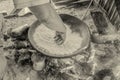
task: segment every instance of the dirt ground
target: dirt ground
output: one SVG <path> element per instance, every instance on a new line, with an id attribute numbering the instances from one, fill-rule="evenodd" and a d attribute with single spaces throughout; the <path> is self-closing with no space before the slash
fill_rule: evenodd
<path id="1" fill-rule="evenodd" d="M 29 65 L 23 66 L 25 67 L 20 67 L 19 65 L 15 64 L 15 61 L 9 60 L 8 63 L 9 67 L 7 71 L 7 72 L 3 78 L 3 80 L 116 80 L 120 80 L 120 63 L 119 65 L 120 59 L 119 60 L 120 54 L 120 41 L 115 41 L 114 43 L 98 44 L 97 44 L 90 42 L 90 48 L 84 52 L 76 56 L 70 58 L 64 59 L 56 59 L 47 57 L 49 58 L 47 59 L 51 61 L 46 64 L 49 67 L 53 67 L 53 68 L 49 68 L 52 69 L 47 71 L 47 66 L 46 69 L 42 72 L 37 72 L 32 69 Z M 20 17 L 14 17 L 7 19 L 5 19 L 5 25 L 3 31 L 4 32 L 6 31 L 10 28 L 15 28 L 22 25 L 27 24 L 31 24 L 36 20 L 35 16 L 31 15 L 26 15 L 28 16 Z M 75 8 L 67 9 L 63 9 L 65 8 L 56 11 L 59 13 L 61 13 L 70 14 L 79 18 L 80 19 L 82 19 L 86 11 L 86 8 L 81 8 L 73 9 Z M 75 66 L 75 70 L 71 70 L 72 75 L 68 75 L 65 71 L 65 73 L 58 73 L 57 70 L 58 70 L 54 65 L 56 66 L 56 64 L 61 67 L 61 66 L 65 66 L 61 68 L 65 68 L 70 62 L 70 66 Z M 89 27 L 91 34 L 95 29 L 96 31 L 96 28 L 90 14 L 89 10 L 87 14 L 85 17 L 84 21 Z M 84 59 L 80 57 L 88 57 L 88 55 L 90 55 L 89 59 L 91 59 L 87 64 Z M 107 78 L 105 79 L 102 78 L 107 76 L 112 76 L 112 78 L 110 79 Z M 5 42 L 5 44 L 9 44 L 9 42 Z M 56 61 L 60 62 L 59 64 L 57 63 L 56 62 Z M 92 11 L 95 8 L 91 8 Z M 5 52 L 2 53 L 6 53 L 6 50 Z M 0 10 L 1 12 L 1 8 Z M 74 59 L 76 60 L 73 60 Z M 83 79 L 80 79 L 81 78 Z"/>

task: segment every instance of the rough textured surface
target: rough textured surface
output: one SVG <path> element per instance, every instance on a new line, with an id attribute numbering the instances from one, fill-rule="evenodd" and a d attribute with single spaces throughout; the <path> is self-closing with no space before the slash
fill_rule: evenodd
<path id="1" fill-rule="evenodd" d="M 91 43 L 90 48 L 79 55 L 69 58 L 61 59 L 57 59 L 44 56 L 45 57 L 45 66 L 43 70 L 38 72 L 33 69 L 32 64 L 30 59 L 31 57 L 31 53 L 26 52 L 26 50 L 29 51 L 29 49 L 32 50 L 32 54 L 35 54 L 34 50 L 31 47 L 27 48 L 24 45 L 24 48 L 20 49 L 19 50 L 18 46 L 20 47 L 20 45 L 18 45 L 17 44 L 17 48 L 15 47 L 11 49 L 5 50 L 3 53 L 7 55 L 9 69 L 8 67 L 7 72 L 4 76 L 3 80 L 115 80 L 115 78 L 118 80 L 120 80 L 120 63 L 119 65 L 120 59 L 120 41 L 117 40 L 112 43 L 101 44 L 97 44 Z M 20 26 L 27 23 L 27 24 L 31 24 L 36 18 L 32 15 L 28 16 L 22 17 L 15 17 L 8 19 L 4 20 L 7 22 L 5 22 L 4 31 L 5 31 L 9 28 L 14 28 L 18 26 Z M 86 10 L 86 9 L 77 8 L 77 9 L 72 8 L 70 9 L 62 9 L 57 11 L 60 13 L 65 13 L 73 15 L 81 19 L 83 17 Z M 86 17 L 85 16 L 84 22 L 89 25 L 89 30 L 90 28 L 91 33 L 96 29 L 92 20 L 89 11 Z M 9 46 L 12 44 L 15 44 L 22 42 L 18 40 L 17 42 L 13 40 L 10 40 L 13 38 L 10 38 L 10 39 L 6 41 L 4 45 Z M 39 54 L 40 58 L 43 57 L 43 55 Z"/>
<path id="2" fill-rule="evenodd" d="M 33 35 L 33 39 L 38 47 L 41 48 L 45 49 L 46 53 L 48 53 L 52 55 L 61 55 L 59 54 L 64 55 L 70 55 L 74 53 L 76 51 L 81 48 L 82 36 L 79 35 L 81 34 L 78 34 L 74 32 L 73 33 L 71 29 L 70 31 L 70 28 L 66 25 L 65 24 L 67 32 L 66 33 L 66 38 L 65 42 L 61 45 L 56 44 L 55 40 L 54 39 L 54 38 L 56 34 L 56 32 L 48 28 L 42 24 L 36 28 L 34 33 Z"/>

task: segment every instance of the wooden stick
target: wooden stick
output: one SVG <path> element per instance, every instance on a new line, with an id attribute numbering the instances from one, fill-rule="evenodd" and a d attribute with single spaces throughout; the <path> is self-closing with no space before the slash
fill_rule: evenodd
<path id="1" fill-rule="evenodd" d="M 3 40 L 2 42 L 3 35 L 2 30 L 4 26 L 3 25 L 4 19 L 3 21 L 4 17 L 3 19 L 3 15 L 4 14 L 0 13 L 0 47 L 3 46 Z"/>
<path id="2" fill-rule="evenodd" d="M 107 42 L 111 42 L 116 40 L 120 40 L 120 34 L 118 33 L 105 35 L 100 35 L 95 33 L 93 34 L 92 35 L 92 41 L 99 44 L 103 44 Z"/>
<path id="3" fill-rule="evenodd" d="M 11 30 L 8 34 L 12 37 L 16 38 L 22 36 L 23 32 L 25 32 L 29 27 L 29 25 L 27 24 L 25 24 L 16 28 L 12 29 Z"/>

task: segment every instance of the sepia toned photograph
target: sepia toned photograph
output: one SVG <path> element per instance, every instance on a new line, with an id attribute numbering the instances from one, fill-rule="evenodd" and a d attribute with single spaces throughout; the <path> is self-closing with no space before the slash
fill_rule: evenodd
<path id="1" fill-rule="evenodd" d="M 0 0 L 0 80 L 120 80 L 120 0 Z"/>

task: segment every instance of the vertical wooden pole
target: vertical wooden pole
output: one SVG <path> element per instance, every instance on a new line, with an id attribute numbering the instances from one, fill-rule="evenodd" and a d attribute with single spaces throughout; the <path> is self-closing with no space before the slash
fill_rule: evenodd
<path id="1" fill-rule="evenodd" d="M 3 27 L 4 19 L 3 15 L 4 14 L 0 13 L 0 47 L 4 45 L 3 44 L 2 37 L 3 39 L 2 29 L 4 26 Z"/>

